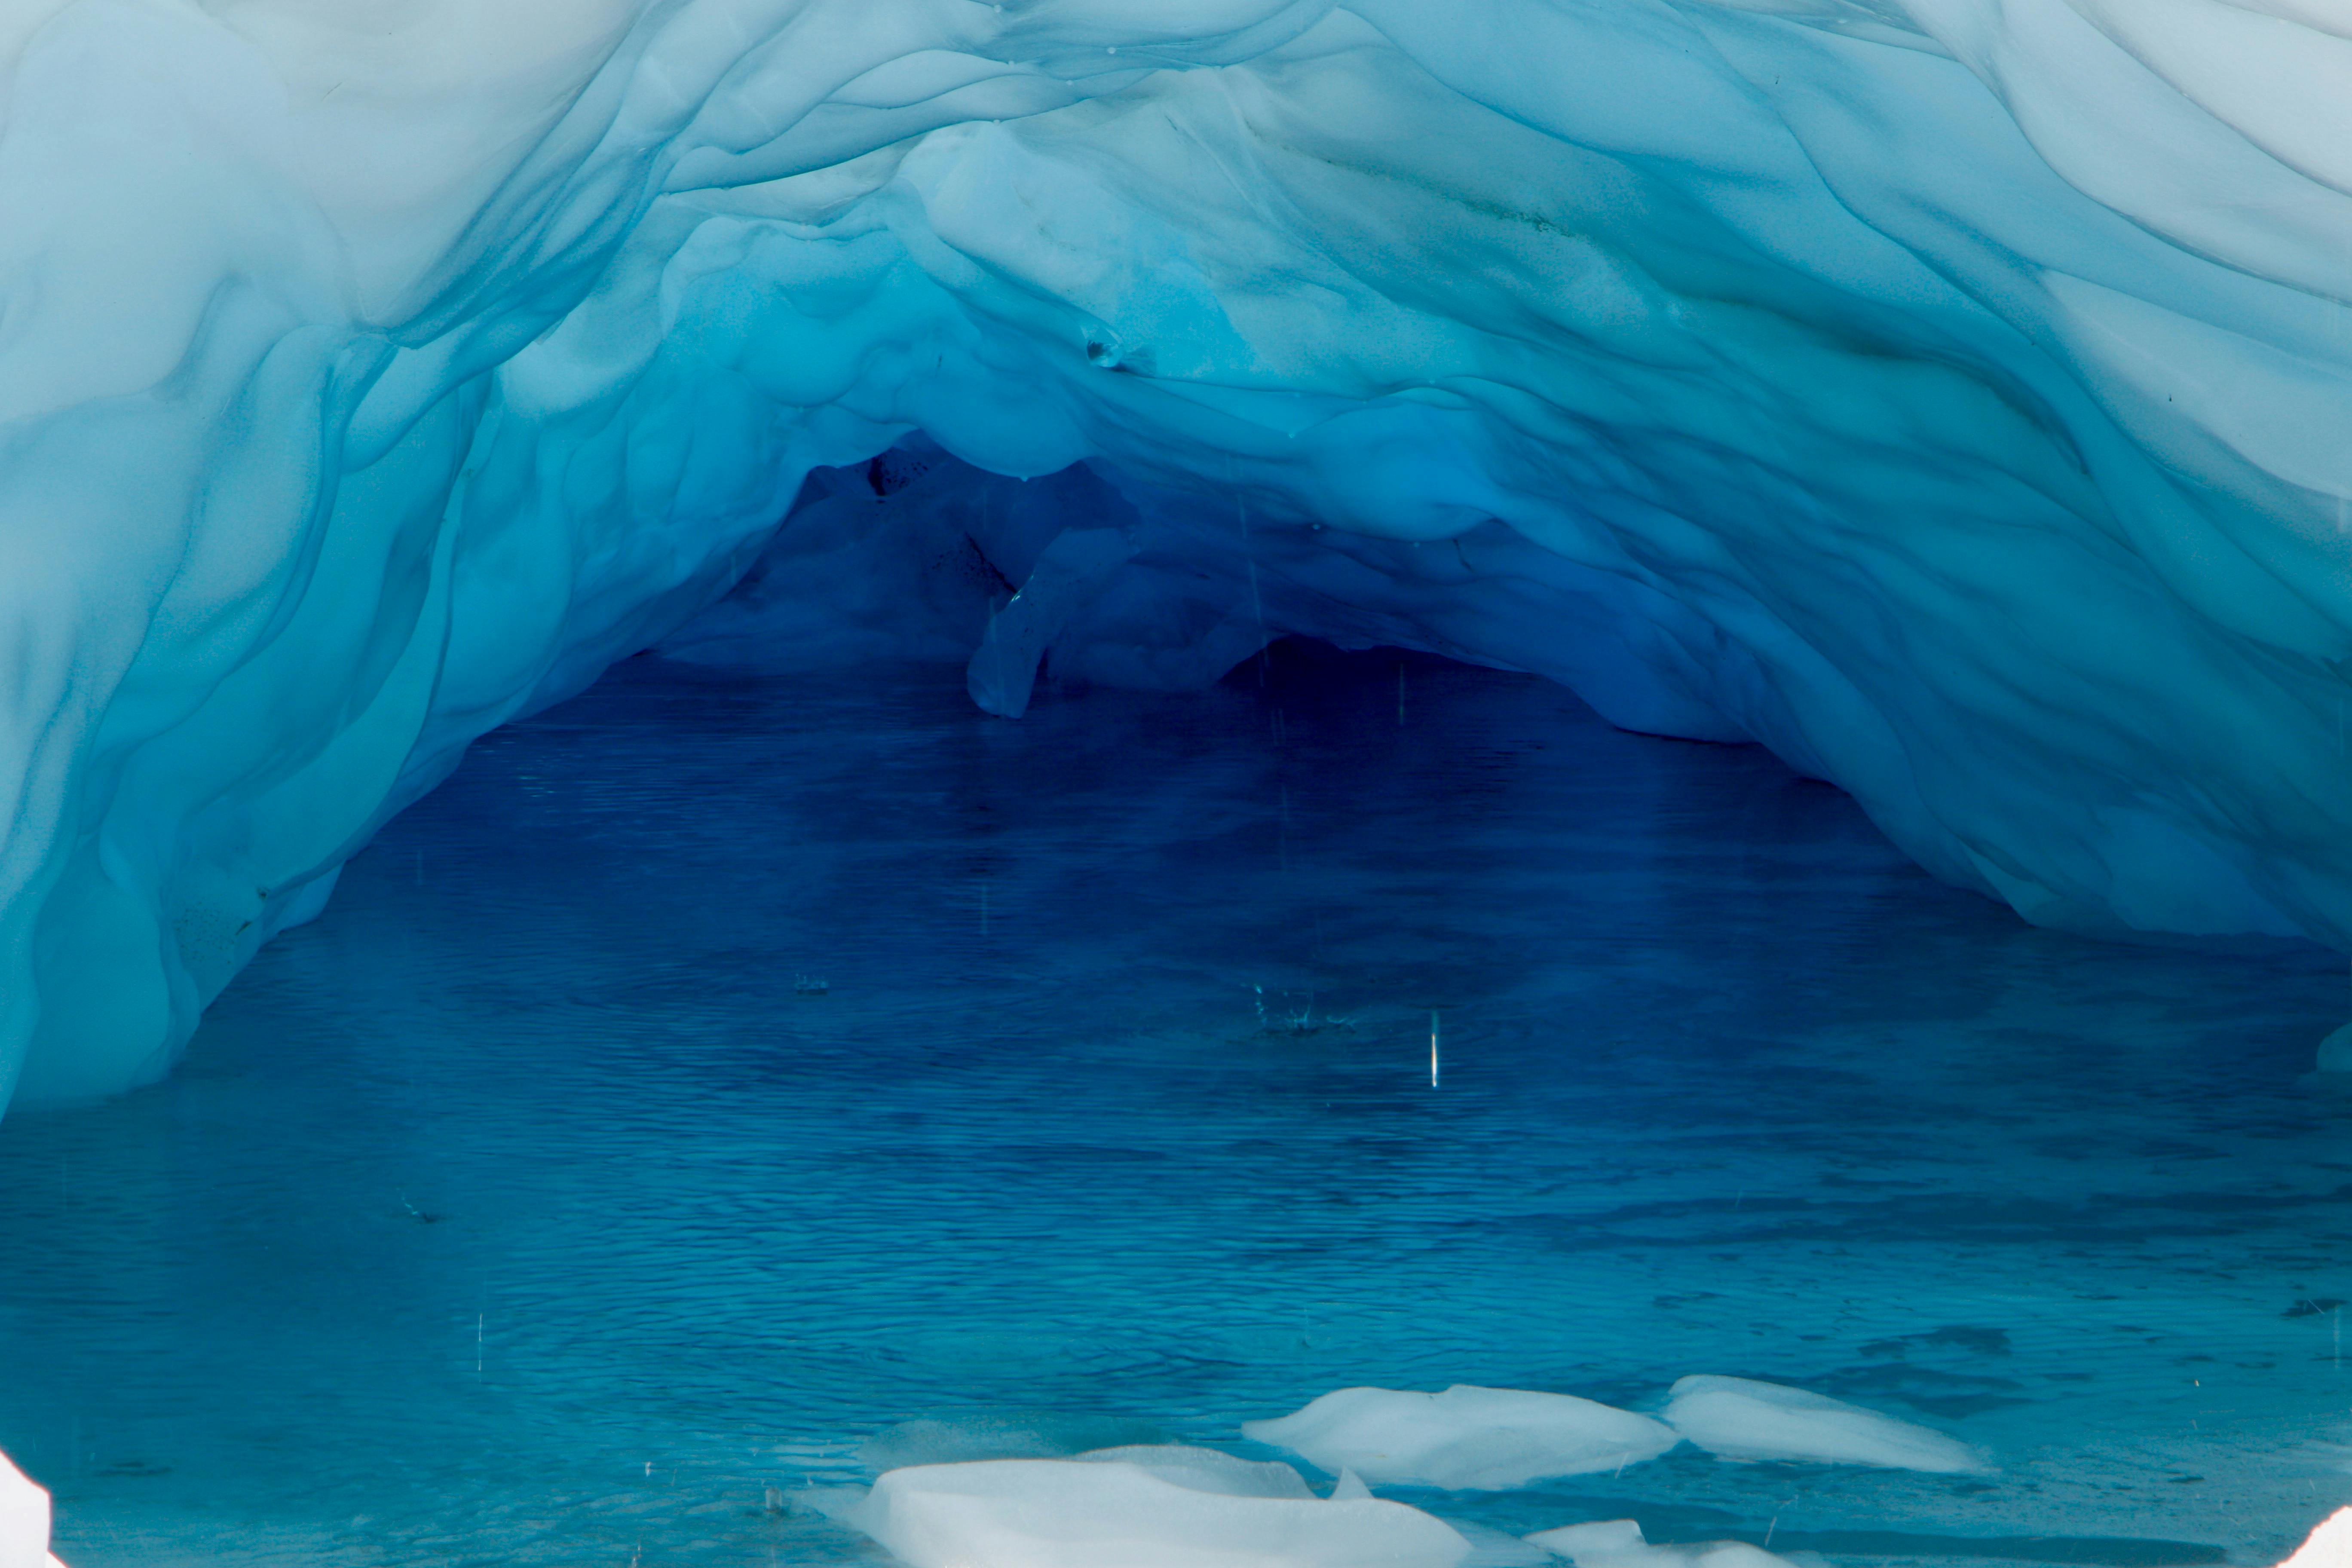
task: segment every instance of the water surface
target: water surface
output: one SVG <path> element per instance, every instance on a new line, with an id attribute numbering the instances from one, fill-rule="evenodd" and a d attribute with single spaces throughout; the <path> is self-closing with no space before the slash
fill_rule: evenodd
<path id="1" fill-rule="evenodd" d="M 580 699 L 499 733 L 352 864 L 325 918 L 278 941 L 223 996 L 170 1081 L 105 1105 L 0 1122 L 0 1445 L 58 1494 L 58 1552 L 70 1564 L 848 1564 L 877 1553 L 789 1501 L 947 1433 L 1236 1442 L 1235 1426 L 1349 1384 L 1553 1388 L 1640 1405 L 1693 1371 L 1789 1381 L 1931 1424 L 1985 1447 L 2001 1468 L 1976 1479 L 1715 1461 L 1697 1455 L 1493 1499 L 1400 1496 L 1511 1531 L 1633 1513 L 1663 1537 L 1748 1536 L 1853 1563 L 2269 1561 L 2352 1490 L 2352 1377 L 2340 1365 L 2338 1298 L 2352 1298 L 2352 1097 L 2306 1070 L 2347 1000 L 2336 958 L 2109 946 L 2035 930 L 1908 867 L 1843 796 L 1760 752 L 1622 735 L 1540 680 L 1416 659 L 1284 651 L 1203 698 L 1048 692 L 1018 725 L 972 712 L 953 670 L 785 680 L 635 659 Z"/>

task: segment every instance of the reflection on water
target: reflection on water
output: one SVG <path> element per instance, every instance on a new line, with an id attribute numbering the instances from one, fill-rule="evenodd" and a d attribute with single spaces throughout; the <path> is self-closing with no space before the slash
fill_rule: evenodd
<path id="1" fill-rule="evenodd" d="M 2340 1298 L 2352 1298 L 2352 1101 L 2305 1069 L 2345 1000 L 2337 960 L 2299 949 L 2246 957 L 2111 947 L 2035 931 L 1906 867 L 1842 796 L 1759 752 L 1620 735 L 1538 680 L 1396 658 L 1281 652 L 1203 699 L 1051 693 L 1017 726 L 973 713 L 952 670 L 820 683 L 740 680 L 641 658 L 580 700 L 486 740 L 459 774 L 353 862 L 326 918 L 279 941 L 222 999 L 173 1079 L 110 1105 L 0 1122 L 0 1444 L 59 1494 L 59 1552 L 70 1563 L 827 1563 L 876 1560 L 874 1548 L 788 1506 L 793 1490 L 856 1479 L 921 1434 L 1020 1431 L 1235 1442 L 1235 1426 L 1345 1384 L 1532 1386 L 1640 1405 L 1690 1371 L 1789 1381 L 1942 1427 L 1997 1455 L 1997 1475 L 1951 1478 L 1672 1458 L 1621 1475 L 1430 1507 L 1513 1531 L 1637 1513 L 1654 1538 L 1746 1532 L 1853 1563 L 2023 1559 L 2149 1564 L 2279 1552 L 2351 1491 L 2352 1378 L 2339 1364 Z M 1428 1081 L 1432 1013 L 1445 1041 L 1442 1088 Z"/>

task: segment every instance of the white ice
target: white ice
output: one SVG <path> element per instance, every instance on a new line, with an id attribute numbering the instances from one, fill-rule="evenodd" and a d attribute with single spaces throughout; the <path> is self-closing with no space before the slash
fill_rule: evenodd
<path id="1" fill-rule="evenodd" d="M 1806 1391 L 1768 1383 L 1726 1376 L 1695 1375 L 1675 1382 L 1664 1417 L 1682 1437 L 1720 1458 L 1743 1461 L 1779 1460 L 1851 1464 L 1946 1473 L 1987 1469 L 1986 1458 L 1969 1446 L 1934 1430 Z"/>
<path id="2" fill-rule="evenodd" d="M 2352 1568 L 2352 1508 L 2339 1510 L 2317 1525 L 2303 1544 L 2279 1568 Z"/>
<path id="3" fill-rule="evenodd" d="M 48 1494 L 19 1471 L 5 1454 L 0 1454 L 0 1568 L 62 1568 L 50 1553 L 51 1508 Z"/>
<path id="4" fill-rule="evenodd" d="M 1675 1446 L 1678 1435 L 1656 1420 L 1572 1395 L 1457 1385 L 1436 1394 L 1361 1387 L 1329 1392 L 1287 1417 L 1244 1424 L 1248 1437 L 1294 1452 L 1326 1470 L 1351 1469 L 1370 1483 L 1486 1490 L 1507 1489 L 1546 1478 L 1612 1471 L 1654 1458 Z"/>
<path id="5" fill-rule="evenodd" d="M 1129 1465 L 1160 1479 L 1194 1490 L 1232 1496 L 1299 1501 L 1313 1500 L 1315 1494 L 1297 1469 L 1278 1462 L 1248 1460 L 1215 1450 L 1183 1445 L 1139 1445 L 1091 1451 L 1076 1457 L 1082 1463 Z M 1336 1501 L 1360 1500 L 1370 1495 L 1359 1481 L 1351 1489 L 1345 1477 L 1330 1496 Z"/>
<path id="6" fill-rule="evenodd" d="M 883 1474 L 865 1499 L 840 1515 L 914 1568 L 1453 1568 L 1469 1554 L 1469 1542 L 1444 1522 L 1403 1504 L 1361 1496 L 1317 1500 L 1295 1471 L 1193 1448 L 1125 1449 L 1066 1460 L 994 1460 L 901 1468 Z"/>
<path id="7" fill-rule="evenodd" d="M 1648 1543 L 1638 1523 L 1629 1519 L 1564 1527 L 1529 1534 L 1526 1540 L 1573 1563 L 1576 1568 L 1795 1568 L 1788 1560 L 1745 1542 L 1720 1541 L 1693 1544 L 1654 1545 Z"/>
<path id="8" fill-rule="evenodd" d="M 1145 1422 L 1115 1416 L 1086 1415 L 1042 1410 L 996 1409 L 910 1419 L 878 1433 L 861 1445 L 857 1457 L 876 1471 L 977 1459 L 1070 1458 L 1118 1447 L 1147 1447 L 1159 1441 L 1159 1429 Z"/>
<path id="9" fill-rule="evenodd" d="M 63 1101 L 154 1079 L 257 944 L 323 907 L 341 863 L 484 733 L 688 625 L 762 557 L 814 467 L 856 465 L 910 437 L 1013 482 L 1088 465 L 1013 522 L 978 480 L 933 502 L 971 521 L 944 566 L 856 533 L 873 510 L 833 505 L 777 566 L 824 579 L 772 602 L 856 606 L 786 628 L 815 656 L 973 658 L 995 608 L 1045 571 L 974 689 L 1014 711 L 1033 651 L 1085 679 L 1197 682 L 1271 635 L 1391 642 L 1553 676 L 1630 728 L 1762 744 L 1848 791 L 1923 866 L 2044 922 L 2101 931 L 2352 933 L 2352 25 L 2315 0 L 1070 0 L 1047 5 L 930 0 L 28 0 L 0 14 L 0 1098 Z M 1050 550 L 1060 528 L 1109 524 L 1121 548 Z M 907 595 L 962 572 L 943 609 Z"/>

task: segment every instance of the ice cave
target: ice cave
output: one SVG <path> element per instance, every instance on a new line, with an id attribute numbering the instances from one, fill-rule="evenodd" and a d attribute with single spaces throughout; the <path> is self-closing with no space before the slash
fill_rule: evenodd
<path id="1" fill-rule="evenodd" d="M 2352 3 L 2269 0 L 9 0 L 0 37 L 0 1568 L 2352 1568 Z"/>

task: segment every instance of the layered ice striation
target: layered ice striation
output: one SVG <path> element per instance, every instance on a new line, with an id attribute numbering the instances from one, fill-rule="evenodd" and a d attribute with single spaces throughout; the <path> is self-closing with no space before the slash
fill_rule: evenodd
<path id="1" fill-rule="evenodd" d="M 1621 725 L 1698 739 L 1755 741 L 1849 791 L 1922 864 L 2044 921 L 2090 930 L 2351 937 L 2352 336 L 2352 26 L 2313 0 L 837 0 L 37 2 L 0 18 L 0 1094 L 47 1101 L 114 1090 L 164 1071 L 203 1006 L 269 934 L 320 910 L 341 862 L 483 732 L 682 628 L 759 563 L 765 596 L 697 632 L 707 650 L 775 632 L 777 658 L 950 657 L 984 706 L 1018 712 L 1037 677 L 1196 683 L 1277 634 L 1394 643 L 1556 676 Z M 867 459 L 892 448 L 937 468 L 919 508 L 849 493 Z"/>

